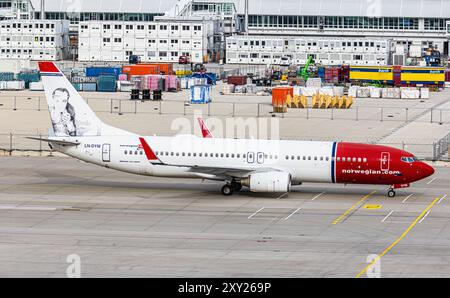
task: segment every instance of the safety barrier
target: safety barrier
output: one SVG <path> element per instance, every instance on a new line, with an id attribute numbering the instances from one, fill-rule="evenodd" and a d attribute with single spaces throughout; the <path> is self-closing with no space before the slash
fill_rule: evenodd
<path id="1" fill-rule="evenodd" d="M 276 113 L 270 103 L 241 103 L 219 102 L 214 101 L 204 105 L 192 105 L 188 102 L 178 101 L 133 101 L 125 99 L 86 98 L 87 102 L 95 113 L 126 114 L 181 115 L 192 115 L 199 110 L 203 110 L 203 115 L 212 116 L 255 117 L 273 117 L 303 119 L 323 119 L 357 121 L 393 121 L 407 123 L 413 122 L 446 124 L 450 123 L 450 109 L 430 108 L 419 108 L 355 106 L 352 102 L 339 102 L 335 106 L 332 102 L 328 109 L 315 109 L 310 107 L 300 98 L 297 104 L 304 108 L 290 109 L 288 113 Z M 44 97 L 34 96 L 29 97 L 17 96 L 12 97 L 0 96 L 0 110 L 29 111 L 48 111 L 47 103 Z M 349 103 L 353 104 L 351 109 L 343 109 L 338 106 L 345 106 Z"/>

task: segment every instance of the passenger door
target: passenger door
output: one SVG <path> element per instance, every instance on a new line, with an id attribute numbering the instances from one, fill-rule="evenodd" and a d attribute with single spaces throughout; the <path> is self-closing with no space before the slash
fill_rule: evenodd
<path id="1" fill-rule="evenodd" d="M 103 144 L 102 149 L 102 158 L 103 162 L 111 162 L 111 144 Z"/>

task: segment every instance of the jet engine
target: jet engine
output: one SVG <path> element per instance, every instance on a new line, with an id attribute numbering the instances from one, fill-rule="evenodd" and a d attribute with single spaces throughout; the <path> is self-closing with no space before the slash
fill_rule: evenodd
<path id="1" fill-rule="evenodd" d="M 250 188 L 250 191 L 255 192 L 279 193 L 284 192 L 289 192 L 291 185 L 291 177 L 290 173 L 273 171 L 274 172 L 269 172 L 253 173 L 248 177 L 241 180 L 242 185 Z"/>

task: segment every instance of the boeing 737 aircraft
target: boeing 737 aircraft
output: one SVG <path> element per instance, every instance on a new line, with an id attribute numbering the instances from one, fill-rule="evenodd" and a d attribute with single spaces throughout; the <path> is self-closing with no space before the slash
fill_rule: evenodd
<path id="1" fill-rule="evenodd" d="M 383 146 L 351 143 L 236 139 L 214 138 L 201 120 L 203 138 L 192 135 L 185 135 L 170 137 L 142 136 L 113 127 L 102 122 L 95 114 L 54 63 L 50 62 L 40 62 L 39 66 L 53 126 L 47 139 L 35 139 L 48 142 L 54 150 L 83 161 L 104 167 L 135 174 L 159 177 L 180 178 L 195 178 L 226 182 L 221 191 L 225 195 L 230 195 L 246 186 L 252 192 L 282 193 L 289 192 L 292 186 L 300 185 L 304 182 L 383 185 L 389 186 L 388 196 L 395 197 L 395 189 L 409 187 L 410 183 L 415 182 L 430 176 L 434 173 L 433 168 L 417 159 L 413 154 L 401 150 Z"/>

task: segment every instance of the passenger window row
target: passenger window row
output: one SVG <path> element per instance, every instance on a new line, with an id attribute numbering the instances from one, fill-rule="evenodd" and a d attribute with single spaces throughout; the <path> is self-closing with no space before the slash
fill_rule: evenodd
<path id="1" fill-rule="evenodd" d="M 314 156 L 315 157 L 311 156 L 288 156 L 287 154 L 286 159 L 287 160 L 297 160 L 310 161 L 314 160 L 315 161 L 329 161 L 330 159 L 329 157 L 325 157 L 321 156 L 322 157 Z"/>
<path id="2" fill-rule="evenodd" d="M 222 153 L 206 153 L 176 152 L 170 152 L 166 151 L 160 152 L 156 151 L 155 154 L 158 156 L 163 156 L 190 157 L 194 157 L 215 158 L 242 158 L 246 159 L 247 158 L 247 154 Z M 264 155 L 265 160 L 266 159 L 278 159 L 278 155 Z"/>
<path id="3" fill-rule="evenodd" d="M 145 153 L 142 151 L 133 151 L 129 150 L 131 151 L 124 151 L 124 154 L 127 155 L 134 155 L 132 154 L 137 155 L 142 155 Z"/>
<path id="4" fill-rule="evenodd" d="M 360 162 L 367 163 L 367 158 L 345 157 L 338 157 L 337 160 L 339 162 L 350 162 L 357 163 L 355 162 L 362 163 Z"/>
<path id="5" fill-rule="evenodd" d="M 155 154 L 158 156 L 195 157 L 216 158 L 247 158 L 247 154 L 241 154 L 219 153 L 205 153 L 167 152 L 169 151 L 160 152 L 156 151 Z M 293 156 L 286 155 L 285 159 L 287 160 L 320 161 L 330 161 L 330 157 L 306 156 Z M 331 160 L 339 162 L 367 163 L 367 158 L 345 157 L 338 157 Z M 124 151 L 124 155 L 142 155 L 145 153 L 142 151 L 133 151 Z M 403 157 L 401 161 L 408 162 L 414 162 L 418 158 L 407 158 Z M 265 153 L 264 158 L 267 159 L 278 159 L 278 155 L 266 155 Z"/>

